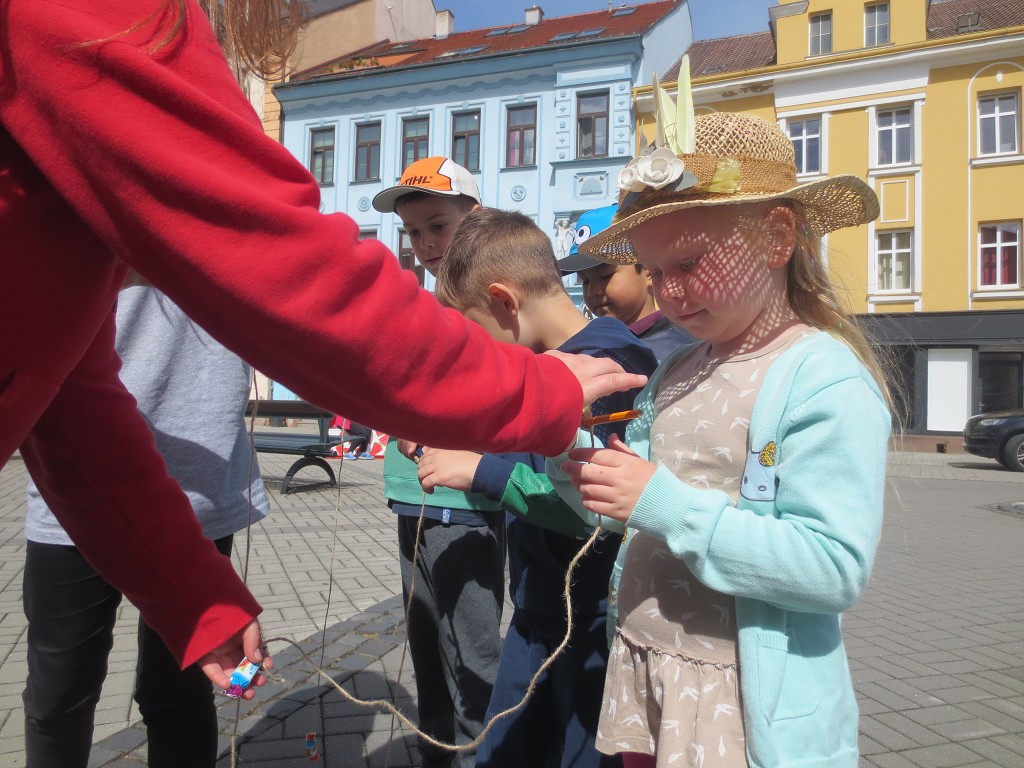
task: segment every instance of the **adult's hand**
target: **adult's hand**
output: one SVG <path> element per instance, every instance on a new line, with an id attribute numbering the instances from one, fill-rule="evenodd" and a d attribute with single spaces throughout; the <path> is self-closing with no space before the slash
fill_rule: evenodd
<path id="1" fill-rule="evenodd" d="M 261 633 L 258 621 L 254 619 L 238 633 L 222 645 L 214 649 L 199 659 L 197 663 L 215 686 L 226 690 L 230 684 L 230 676 L 244 656 L 254 662 L 262 662 L 264 668 L 269 669 L 273 667 L 272 659 L 263 653 Z M 260 672 L 254 680 L 252 686 L 262 686 L 266 681 L 266 676 Z M 242 698 L 251 699 L 255 696 L 255 692 L 251 686 L 244 691 Z"/>
<path id="2" fill-rule="evenodd" d="M 564 363 L 577 378 L 583 391 L 585 407 L 600 398 L 616 392 L 642 387 L 647 381 L 647 376 L 627 373 L 620 365 L 610 358 L 585 355 L 570 354 L 549 350 L 546 354 L 556 357 Z"/>
<path id="3" fill-rule="evenodd" d="M 419 461 L 419 457 L 416 453 L 420 446 L 416 442 L 403 439 L 397 439 L 397 448 L 400 453 L 415 462 Z"/>

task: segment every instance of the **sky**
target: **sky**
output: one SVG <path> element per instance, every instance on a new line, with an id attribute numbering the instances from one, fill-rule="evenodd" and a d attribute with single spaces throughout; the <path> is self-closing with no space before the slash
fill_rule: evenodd
<path id="1" fill-rule="evenodd" d="M 461 31 L 521 22 L 524 18 L 526 8 L 534 4 L 539 5 L 547 17 L 569 15 L 609 8 L 609 0 L 522 0 L 518 3 L 504 0 L 434 0 L 435 9 L 452 11 L 455 17 L 455 31 Z M 689 0 L 695 39 L 707 39 L 767 30 L 768 26 L 768 7 L 776 4 L 776 0 Z M 625 4 L 639 4 L 646 0 L 629 0 Z M 624 4 L 624 0 L 612 0 L 615 6 Z"/>

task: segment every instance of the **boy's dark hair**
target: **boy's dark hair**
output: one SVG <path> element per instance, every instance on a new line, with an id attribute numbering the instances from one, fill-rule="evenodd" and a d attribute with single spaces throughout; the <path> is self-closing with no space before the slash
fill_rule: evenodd
<path id="1" fill-rule="evenodd" d="M 462 194 L 455 196 L 433 194 L 429 192 L 415 190 L 403 195 L 394 202 L 395 212 L 400 214 L 399 209 L 404 203 L 425 198 L 432 198 L 445 200 L 449 200 L 458 207 L 461 211 L 466 212 L 470 211 L 475 206 L 479 204 L 478 201 L 468 195 Z"/>
<path id="2" fill-rule="evenodd" d="M 438 271 L 434 294 L 441 303 L 461 311 L 472 308 L 487 310 L 490 300 L 488 288 L 491 283 L 501 283 L 518 289 L 528 296 L 547 296 L 565 292 L 561 274 L 558 268 L 551 241 L 529 217 L 518 212 L 487 208 L 481 208 L 468 214 L 459 225 Z"/>

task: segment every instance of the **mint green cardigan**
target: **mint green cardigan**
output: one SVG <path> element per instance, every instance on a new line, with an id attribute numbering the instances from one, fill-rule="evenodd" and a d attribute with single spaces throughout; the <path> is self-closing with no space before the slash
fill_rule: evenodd
<path id="1" fill-rule="evenodd" d="M 822 331 L 797 342 L 769 367 L 753 409 L 741 496 L 735 507 L 724 491 L 694 489 L 660 466 L 629 517 L 627 535 L 612 576 L 609 623 L 615 628 L 618 583 L 632 529 L 661 539 L 705 585 L 735 597 L 739 655 L 739 676 L 749 763 L 754 768 L 857 768 L 858 711 L 840 628 L 840 614 L 856 603 L 866 587 L 881 528 L 890 416 L 877 384 L 845 343 Z M 635 403 L 645 414 L 627 429 L 627 443 L 641 456 L 649 458 L 654 399 L 663 375 L 692 348 L 685 348 L 664 361 Z M 547 466 L 555 486 L 592 525 L 598 519 L 579 505 L 579 498 L 553 458 Z M 578 445 L 590 445 L 590 435 L 581 432 Z M 601 519 L 605 527 L 615 529 L 613 521 Z"/>

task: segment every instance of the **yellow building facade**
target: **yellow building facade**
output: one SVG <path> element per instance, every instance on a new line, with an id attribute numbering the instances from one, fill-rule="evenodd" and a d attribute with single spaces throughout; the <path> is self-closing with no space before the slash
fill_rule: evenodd
<path id="1" fill-rule="evenodd" d="M 689 54 L 696 111 L 744 111 L 778 122 L 793 140 L 801 182 L 838 174 L 853 174 L 868 180 L 880 199 L 881 217 L 870 225 L 828 235 L 825 250 L 833 276 L 887 362 L 894 387 L 900 394 L 902 427 L 909 435 L 958 433 L 973 413 L 1024 406 L 1024 281 L 1021 262 L 1024 176 L 1021 130 L 1022 92 L 1024 88 L 1024 4 L 1010 0 L 889 0 L 783 0 L 771 9 L 767 32 L 694 43 Z M 640 136 L 650 137 L 652 121 L 650 87 L 634 92 Z"/>

